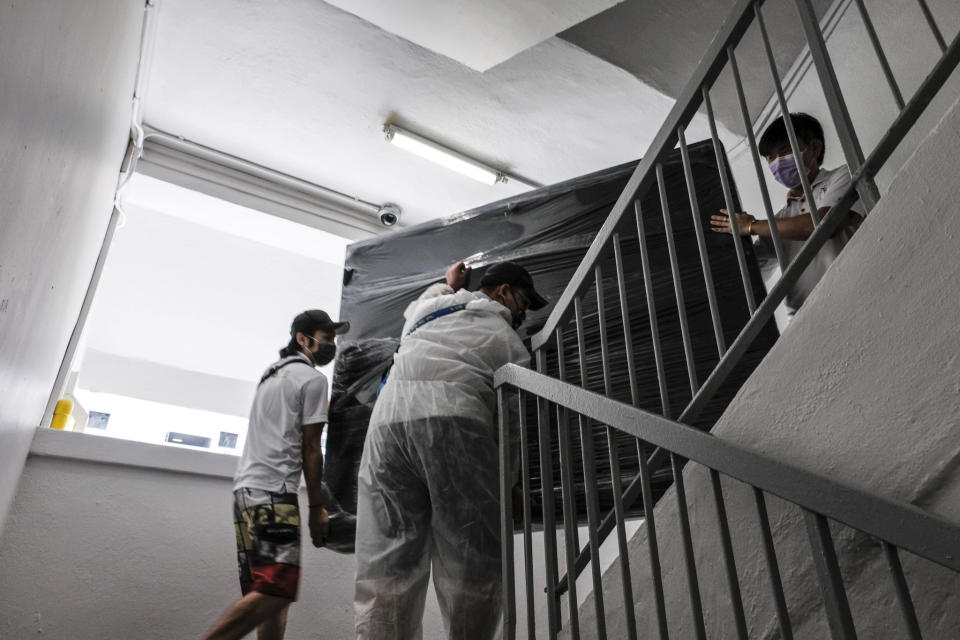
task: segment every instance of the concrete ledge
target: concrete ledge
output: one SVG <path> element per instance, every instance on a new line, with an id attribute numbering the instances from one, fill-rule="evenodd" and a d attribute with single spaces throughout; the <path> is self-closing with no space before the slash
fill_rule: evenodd
<path id="1" fill-rule="evenodd" d="M 36 432 L 28 455 L 78 460 L 115 465 L 154 469 L 165 471 L 232 479 L 238 461 L 236 457 L 212 452 L 196 451 L 87 434 L 56 430 L 40 426 Z"/>

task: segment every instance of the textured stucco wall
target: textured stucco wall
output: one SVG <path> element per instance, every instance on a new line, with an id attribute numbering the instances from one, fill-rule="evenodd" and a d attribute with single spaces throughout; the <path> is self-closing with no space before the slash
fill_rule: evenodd
<path id="1" fill-rule="evenodd" d="M 905 165 L 884 197 L 716 426 L 713 433 L 774 458 L 884 496 L 905 500 L 960 523 L 960 359 L 957 354 L 957 317 L 960 310 L 960 206 L 960 191 L 955 168 L 960 159 L 960 105 L 957 101 Z M 893 591 L 879 547 L 864 536 L 837 527 L 835 535 L 855 622 L 862 638 L 904 636 Z M 798 638 L 819 638 L 828 636 L 801 515 L 792 507 L 772 498 L 768 505 L 793 624 Z M 701 466 L 689 465 L 684 474 L 709 637 L 724 638 L 735 635 L 719 547 L 716 519 L 708 475 Z M 778 637 L 751 491 L 739 482 L 723 481 L 751 637 Z M 960 576 L 907 555 L 903 560 L 925 638 L 960 637 Z M 671 489 L 655 509 L 667 594 L 666 606 L 672 637 L 691 637 L 690 612 L 678 535 L 675 495 Z M 631 563 L 641 637 L 656 635 L 652 611 L 646 527 L 631 540 Z M 609 637 L 622 637 L 622 605 L 616 564 L 604 575 Z M 595 619 L 591 600 L 581 608 L 581 618 L 588 629 Z"/>
<path id="2" fill-rule="evenodd" d="M 132 0 L 97 0 L 93 2 L 58 2 L 11 1 L 0 6 L 0 157 L 0 531 L 14 494 L 35 427 L 39 424 L 81 304 L 112 209 L 114 192 L 128 134 L 131 103 L 145 3 Z"/>
<path id="3" fill-rule="evenodd" d="M 68 640 L 116 638 L 161 639 L 199 638 L 233 600 L 239 597 L 231 507 L 232 481 L 226 477 L 205 476 L 34 455 L 30 454 L 0 547 L 0 637 L 10 640 L 39 637 Z M 300 600 L 290 611 L 287 638 L 352 638 L 354 557 L 312 548 L 308 537 L 303 552 Z M 426 638 L 443 637 L 435 596 L 430 594 L 424 626 Z"/>

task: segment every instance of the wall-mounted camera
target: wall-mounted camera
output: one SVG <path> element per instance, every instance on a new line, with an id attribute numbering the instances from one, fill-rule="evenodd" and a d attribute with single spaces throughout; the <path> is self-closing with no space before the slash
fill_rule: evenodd
<path id="1" fill-rule="evenodd" d="M 381 224 L 387 227 L 393 226 L 398 222 L 402 212 L 401 208 L 397 205 L 392 203 L 386 203 L 379 208 L 378 214 Z"/>

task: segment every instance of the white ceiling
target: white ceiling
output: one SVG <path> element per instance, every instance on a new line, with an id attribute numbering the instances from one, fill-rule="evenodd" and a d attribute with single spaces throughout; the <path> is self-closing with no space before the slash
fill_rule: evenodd
<path id="1" fill-rule="evenodd" d="M 527 0 L 520 2 L 512 0 L 405 0 L 328 0 L 330 4 L 349 12 L 381 28 L 437 53 L 447 56 L 476 70 L 483 72 L 536 44 L 622 1 L 618 0 Z"/>
<path id="2" fill-rule="evenodd" d="M 582 22 L 559 34 L 561 38 L 627 71 L 669 96 L 679 96 L 715 34 L 736 2 L 732 0 L 627 0 L 614 7 Z M 750 113 L 755 120 L 775 91 L 758 27 L 753 21 L 735 50 Z M 781 77 L 799 55 L 805 43 L 794 0 L 764 0 L 762 12 L 773 47 L 773 52 Z M 718 118 L 739 134 L 746 134 L 730 69 L 725 70 L 711 90 L 712 103 Z M 817 15 L 822 16 L 831 4 L 849 4 L 849 0 L 810 0 Z"/>
<path id="3" fill-rule="evenodd" d="M 162 130 L 303 179 L 377 203 L 396 202 L 404 209 L 403 223 L 412 224 L 474 208 L 524 191 L 518 184 L 485 185 L 428 162 L 386 143 L 381 130 L 388 120 L 515 175 L 547 185 L 641 157 L 674 102 L 632 74 L 560 38 L 550 37 L 483 72 L 391 33 L 363 19 L 318 0 L 251 1 L 223 0 L 161 0 L 156 7 L 156 40 L 146 80 L 144 122 Z M 457 34 L 479 49 L 491 25 L 464 21 Z M 687 135 L 691 142 L 708 136 L 706 125 L 698 120 Z M 722 127 L 724 142 L 731 146 L 739 138 Z M 458 4 L 482 9 L 489 4 L 477 0 Z"/>

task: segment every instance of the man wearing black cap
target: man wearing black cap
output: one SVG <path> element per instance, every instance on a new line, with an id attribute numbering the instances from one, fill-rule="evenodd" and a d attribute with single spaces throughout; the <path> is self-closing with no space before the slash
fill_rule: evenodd
<path id="1" fill-rule="evenodd" d="M 260 380 L 251 410 L 246 443 L 235 474 L 234 493 L 234 515 L 242 598 L 234 603 L 205 637 L 209 640 L 241 638 L 256 627 L 259 640 L 280 640 L 284 634 L 288 607 L 296 598 L 299 580 L 300 534 L 300 515 L 297 495 L 302 471 L 305 478 L 309 507 L 309 530 L 314 547 L 324 546 L 329 517 L 323 506 L 321 436 L 327 420 L 328 402 L 328 384 L 325 376 L 314 368 L 330 363 L 336 354 L 335 336 L 349 331 L 349 322 L 333 322 L 325 311 L 309 310 L 298 315 L 292 323 L 289 343 L 280 352 L 280 359 L 266 370 Z"/>
<path id="2" fill-rule="evenodd" d="M 407 640 L 421 637 L 424 602 L 431 572 L 449 638 L 479 640 L 495 637 L 500 627 L 501 589 L 496 394 L 493 387 L 493 373 L 506 363 L 529 365 L 529 354 L 516 332 L 528 309 L 538 310 L 548 303 L 535 289 L 531 276 L 522 266 L 505 261 L 488 267 L 476 292 L 464 288 L 471 272 L 461 261 L 448 269 L 445 283 L 437 283 L 407 307 L 400 347 L 371 417 L 359 471 L 356 554 L 358 563 L 355 600 L 357 639 L 368 640 Z"/>

